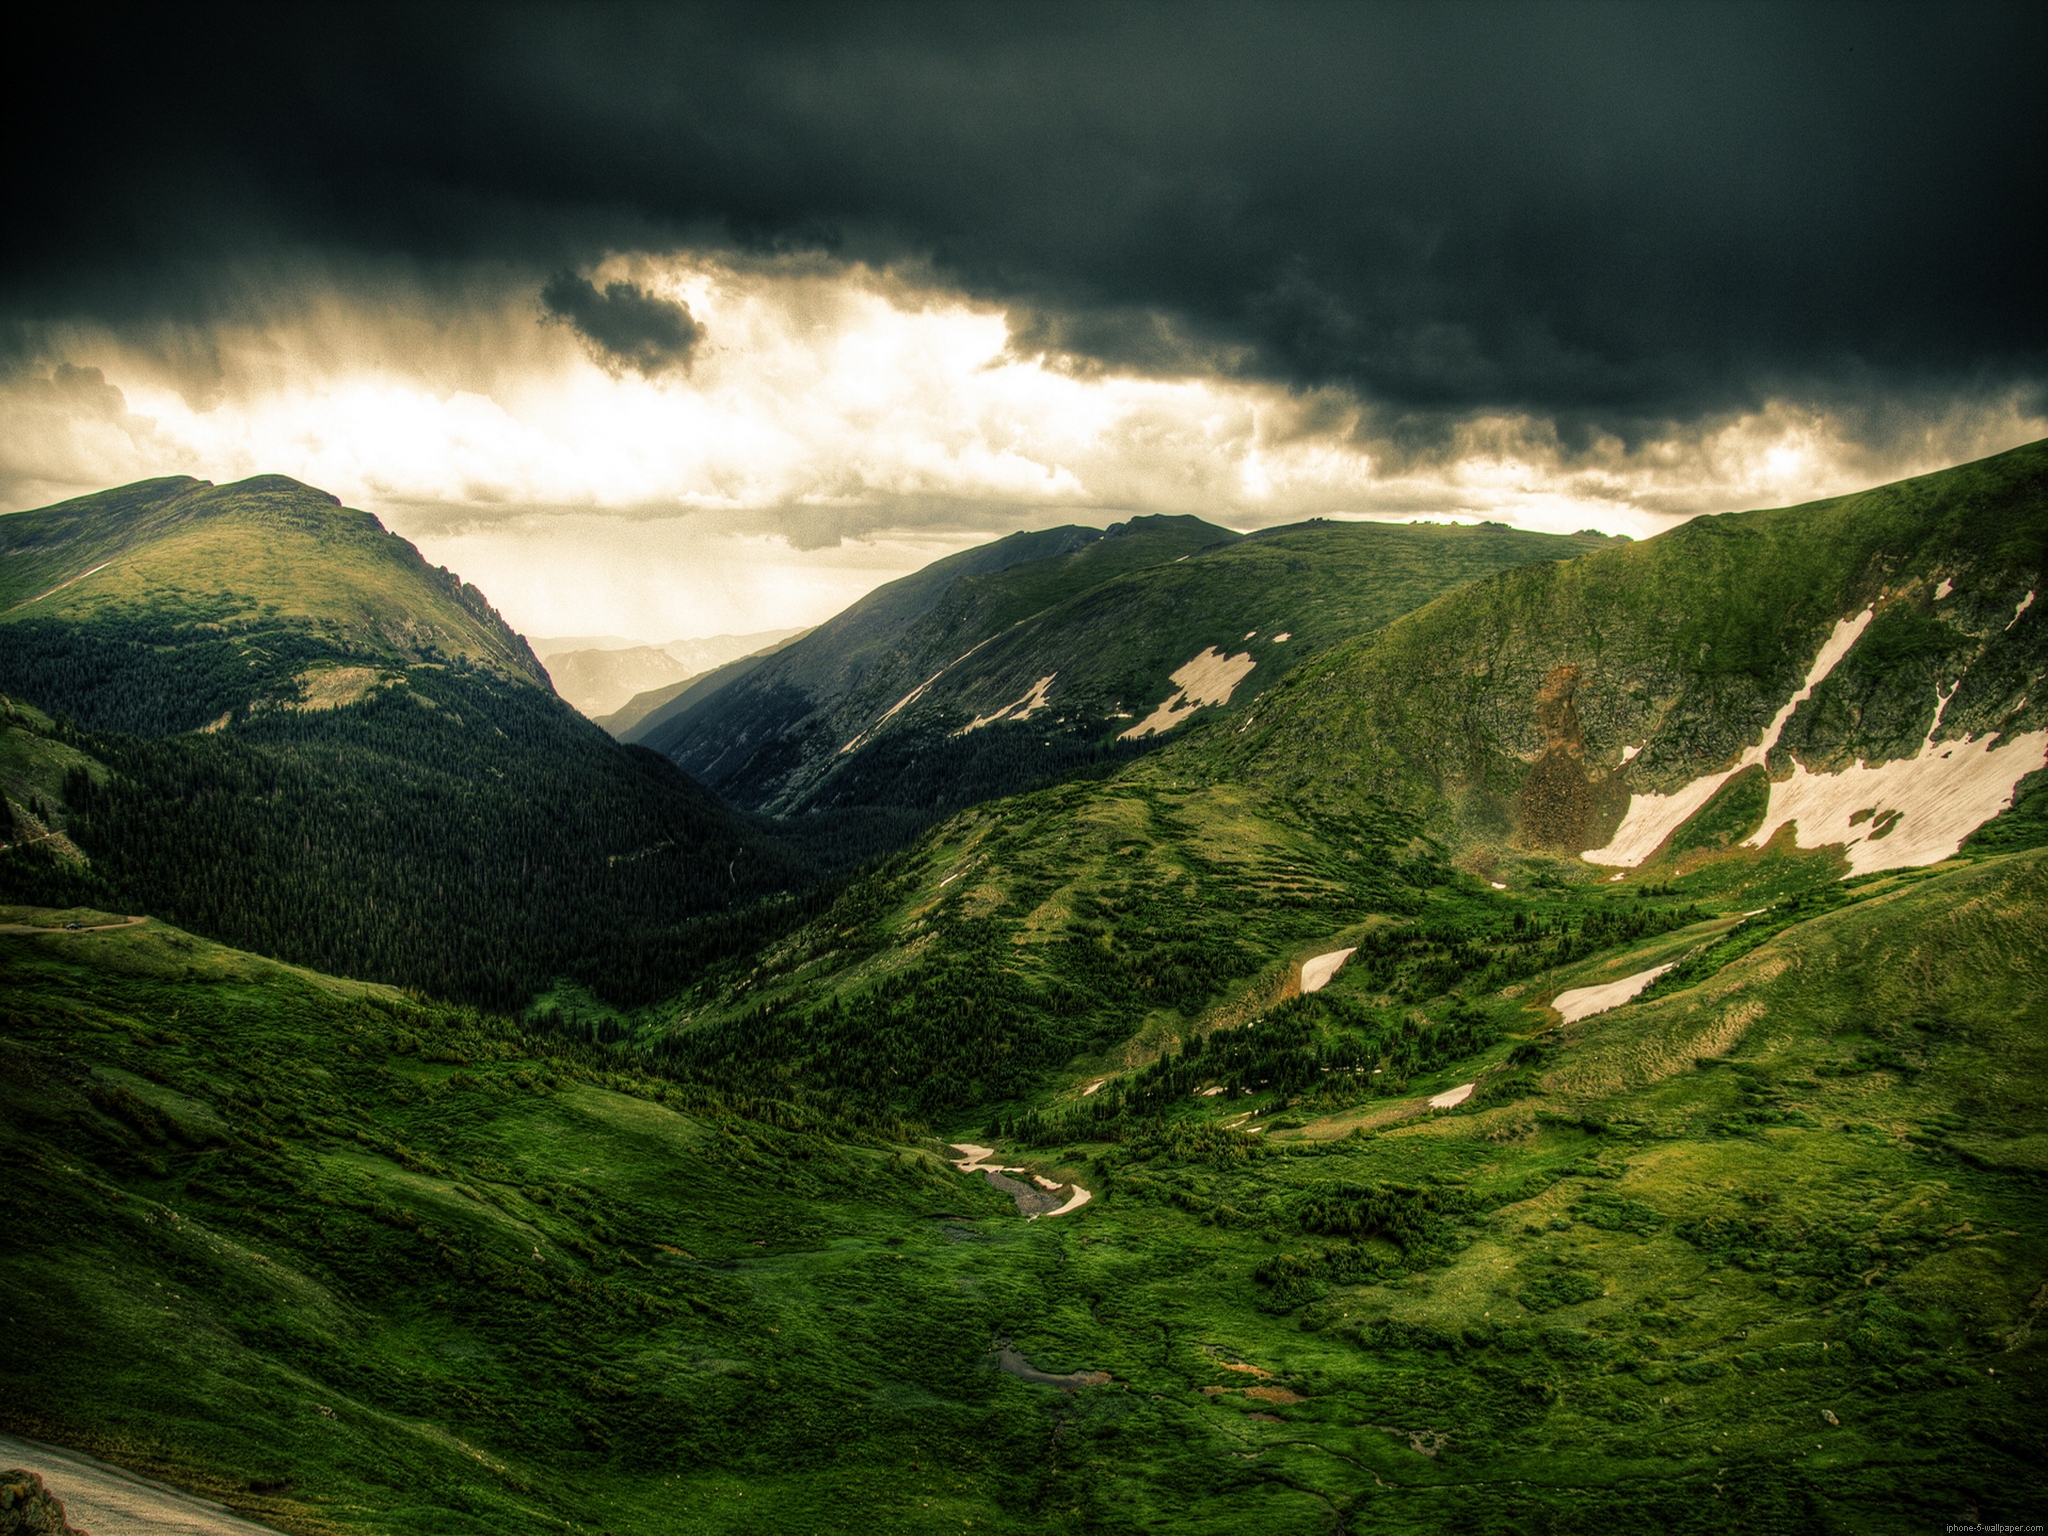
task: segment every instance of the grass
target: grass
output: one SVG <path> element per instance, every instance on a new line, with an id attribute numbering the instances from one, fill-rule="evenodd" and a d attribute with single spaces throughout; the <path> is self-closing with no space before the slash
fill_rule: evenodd
<path id="1" fill-rule="evenodd" d="M 0 624 L 88 625 L 98 620 L 156 614 L 253 635 L 305 626 L 329 645 L 350 654 L 464 660 L 545 688 L 545 673 L 474 588 L 428 566 L 410 544 L 385 532 L 370 515 L 342 508 L 330 497 L 278 475 L 218 487 L 180 477 L 141 483 L 1 520 Z"/>
<path id="2" fill-rule="evenodd" d="M 1196 1101 L 1108 1141 L 1067 1138 L 1007 1155 L 1097 1194 L 1076 1216 L 1029 1224 L 921 1143 L 782 1108 L 740 1115 L 701 1088 L 647 1074 L 625 1056 L 225 951 L 156 924 L 115 933 L 5 937 L 6 1222 L 42 1236 L 0 1260 L 6 1316 L 7 1425 L 158 1471 L 291 1530 L 619 1530 L 1277 1530 L 1350 1528 L 1909 1529 L 1977 1508 L 1987 1520 L 2037 1507 L 2038 1354 L 2029 1306 L 2048 1261 L 2033 1109 L 2048 1071 L 2041 1007 L 2048 854 L 2028 851 L 1827 902 L 1698 983 L 1557 1031 L 1540 996 L 1695 941 L 1684 929 L 1578 962 L 1487 1005 L 1512 1035 L 1413 1079 L 1373 1131 L 1288 1130 L 1272 1092 Z M 1418 1107 L 1431 1088 L 1506 1065 L 1516 1039 L 1539 1042 L 1518 1097 L 1439 1114 Z M 1107 1370 L 1113 1384 L 1067 1394 L 996 1370 L 998 1339 L 1042 1371 Z M 1214 1129 L 1251 1108 L 1274 1126 L 1260 1139 Z M 1317 1000 L 1365 990 L 1349 966 Z"/>
<path id="3" fill-rule="evenodd" d="M 892 622 L 879 645 L 864 603 L 675 719 L 633 733 L 742 805 L 788 814 L 855 805 L 907 806 L 938 814 L 1146 750 L 1118 746 L 1117 734 L 1175 691 L 1170 675 L 1208 647 L 1256 659 L 1226 711 L 1235 714 L 1287 672 L 1355 635 L 1376 629 L 1462 584 L 1523 564 L 1571 558 L 1623 542 L 1592 534 L 1554 536 L 1503 528 L 1311 523 L 1240 537 L 1191 519 L 1148 518 L 1080 550 L 967 577 L 927 612 L 899 614 L 882 592 L 870 599 Z M 962 734 L 967 724 L 1026 697 L 1050 675 L 1049 705 L 1022 724 L 1004 721 Z M 884 712 L 935 676 L 934 686 L 878 729 Z M 753 743 L 746 755 L 730 750 L 735 739 Z"/>
<path id="4" fill-rule="evenodd" d="M 1723 762 L 1790 694 L 1828 624 L 1882 594 L 1891 666 L 1857 667 L 1787 735 L 1817 755 L 1915 731 L 1920 691 L 1958 685 L 1944 723 L 2018 720 L 2040 626 L 2008 628 L 2010 588 L 2040 563 L 2042 447 L 1811 509 L 1702 520 L 1668 539 L 1496 576 L 1309 663 L 1257 704 L 1110 776 L 972 808 L 666 1001 L 625 1009 L 579 972 L 520 1023 L 238 954 L 154 922 L 103 934 L 63 931 L 64 910 L 0 912 L 50 931 L 0 935 L 0 1222 L 31 1239 L 0 1250 L 0 1424 L 158 1472 L 295 1531 L 600 1531 L 1879 1531 L 2026 1518 L 2043 1504 L 2040 1317 L 2048 1242 L 2039 1105 L 2048 1086 L 2048 869 L 2038 783 L 1946 864 L 1844 881 L 1839 850 L 1740 846 L 1758 786 L 1737 780 L 1662 852 L 1618 879 L 1571 856 L 1614 806 L 1599 782 L 1663 789 Z M 995 1142 L 1005 1162 L 1095 1195 L 1071 1216 L 1035 1222 L 942 1159 L 947 1141 Z M 1547 1005 L 1561 990 L 1676 963 L 1634 1002 L 1566 1026 Z M 1296 996 L 1298 961 L 1338 946 L 1357 951 L 1322 992 Z M 1072 1393 L 1013 1373 L 1107 1372 Z"/>

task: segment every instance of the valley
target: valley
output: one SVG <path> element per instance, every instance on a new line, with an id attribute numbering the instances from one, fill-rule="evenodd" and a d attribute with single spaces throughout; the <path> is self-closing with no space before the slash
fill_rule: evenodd
<path id="1" fill-rule="evenodd" d="M 2048 622 L 2029 600 L 2048 572 L 2048 444 L 1977 463 L 1815 505 L 1703 518 L 1642 542 L 1467 529 L 1313 525 L 1239 539 L 1191 519 L 1015 536 L 877 595 L 620 745 L 573 715 L 495 615 L 305 488 L 138 489 L 0 522 L 65 551 L 21 575 L 23 602 L 97 559 L 131 585 L 0 627 L 10 845 L 0 856 L 0 1220 L 30 1240 L 0 1252 L 0 1429 L 159 1477 L 276 1530 L 314 1532 L 1844 1530 L 2020 1519 L 2043 1504 L 2040 1311 L 2047 1284 Z M 196 597 L 183 556 L 195 497 L 301 543 L 293 574 Z M 1068 758 L 949 756 L 1027 737 L 1072 741 Z M 943 792 L 880 793 L 922 755 Z M 379 618 L 366 569 L 404 598 L 405 622 Z M 304 674 L 347 667 L 367 681 L 316 691 Z"/>

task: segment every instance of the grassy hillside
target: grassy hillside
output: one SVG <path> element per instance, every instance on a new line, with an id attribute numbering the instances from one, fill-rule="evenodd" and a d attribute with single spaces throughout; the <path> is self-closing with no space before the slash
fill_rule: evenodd
<path id="1" fill-rule="evenodd" d="M 659 1063 L 250 959 L 156 925 L 65 933 L 99 914 L 8 910 L 4 981 L 0 1212 L 38 1239 L 0 1255 L 0 1424 L 149 1469 L 293 1531 L 1430 1530 L 1907 1531 L 1958 1519 L 2017 1519 L 2040 1504 L 2038 1280 L 2048 1262 L 2040 1177 L 2048 854 L 2035 850 L 1778 909 L 1751 931 L 1711 921 L 1612 944 L 1474 1002 L 1463 1040 L 1391 1092 L 1360 1095 L 1310 1064 L 1380 1004 L 1387 974 L 1362 965 L 1240 1035 L 1266 1057 L 1163 1056 L 1148 1081 L 1177 1083 L 1153 1111 L 1089 1119 L 1078 1076 L 1057 1139 L 1003 1136 L 1003 1161 L 1095 1196 L 1075 1214 L 1035 1222 L 915 1141 L 644 1070 Z M 1680 952 L 1702 957 L 1661 994 L 1558 1030 L 1542 997 Z M 1481 1089 L 1453 1112 L 1430 1112 L 1424 1094 L 1475 1078 Z"/>
<path id="2" fill-rule="evenodd" d="M 1159 738 L 1130 740 L 1124 734 L 1178 691 L 1172 675 L 1206 654 L 1243 658 L 1228 702 L 1239 709 L 1293 667 L 1346 639 L 1380 626 L 1458 585 L 1528 561 L 1568 558 L 1614 543 L 1596 534 L 1560 538 L 1505 529 L 1317 523 L 1239 538 L 1189 519 L 1138 519 L 1078 552 L 962 580 L 953 596 L 906 628 L 885 659 L 838 662 L 840 642 L 829 625 L 771 666 L 666 717 L 650 716 L 631 733 L 739 803 L 784 815 L 855 806 L 902 807 L 933 815 L 1148 750 Z"/>
<path id="3" fill-rule="evenodd" d="M 540 665 L 476 589 L 424 561 L 409 543 L 385 533 L 375 519 L 283 476 L 269 476 L 222 487 L 183 478 L 151 481 L 0 519 L 0 690 L 59 705 L 84 725 L 151 735 L 191 730 L 258 705 L 319 705 L 391 685 L 394 667 L 458 663 L 545 688 Z"/>
<path id="4" fill-rule="evenodd" d="M 1978 848 L 2025 847 L 2040 832 L 2041 738 L 2026 734 L 2042 668 L 2029 660 L 2046 632 L 2031 610 L 2011 621 L 2039 551 L 2041 448 L 1815 508 L 1750 514 L 1564 564 L 1533 565 L 1471 585 L 1300 670 L 1241 718 L 1213 723 L 1107 781 L 1055 788 L 962 813 L 744 972 L 711 978 L 675 1002 L 653 1031 L 673 1058 L 736 1081 L 798 1085 L 832 1103 L 852 1101 L 940 1119 L 1030 1098 L 1044 1074 L 1082 1062 L 1136 1065 L 1169 1042 L 1240 1025 L 1285 993 L 1291 966 L 1304 956 L 1358 945 L 1382 981 L 1381 1011 L 1356 1021 L 1358 1050 L 1379 1058 L 1405 1030 L 1457 1032 L 1474 998 L 1557 961 L 1557 947 L 1596 949 L 1675 906 L 1733 913 L 1833 886 L 1852 869 L 1841 844 L 1803 840 L 1792 826 L 1751 847 L 1775 788 L 1765 767 L 1730 783 L 1645 862 L 1619 871 L 1574 856 L 1604 840 L 1637 792 L 1722 764 L 1786 704 L 1829 628 L 1862 602 L 1882 605 L 1840 672 L 1905 698 L 1923 687 L 1931 727 L 1937 677 L 1913 654 L 1887 673 L 1858 660 L 1922 602 L 1966 645 L 1945 652 L 1943 741 L 1967 719 L 2002 721 L 2018 803 L 2001 815 L 1987 800 Z M 1710 645 L 1685 630 L 1726 589 L 1733 615 Z M 1786 739 L 1812 743 L 1804 712 L 1828 707 L 1833 679 L 1789 717 Z M 1756 543 L 1768 558 L 1709 561 L 1730 542 Z M 1867 816 L 1852 835 L 1886 836 L 1896 821 Z M 1576 667 L 1578 700 L 1547 684 Z"/>
<path id="5" fill-rule="evenodd" d="M 1144 517 L 1105 531 L 1072 527 L 1020 534 L 947 558 L 870 594 L 765 664 L 699 699 L 681 699 L 644 717 L 627 738 L 660 751 L 744 806 L 774 809 L 826 768 L 843 743 L 859 733 L 869 714 L 878 715 L 968 651 L 1051 604 L 1128 571 L 1169 562 L 1239 535 L 1191 517 Z"/>
<path id="6" fill-rule="evenodd" d="M 527 649 L 475 591 L 323 493 L 274 477 L 226 487 L 163 480 L 0 520 L 9 593 L 25 593 L 0 621 L 0 694 L 9 700 L 8 752 L 44 766 L 8 788 L 13 830 L 0 829 L 0 894 L 31 901 L 91 901 L 166 917 L 214 937 L 304 964 L 512 1008 L 566 976 L 618 1003 L 658 997 L 756 929 L 726 912 L 805 883 L 829 846 L 789 852 L 654 755 L 620 747 L 556 698 Z"/>
<path id="7" fill-rule="evenodd" d="M 1212 735 L 1180 761 L 1181 771 L 1214 781 L 1260 783 L 1271 798 L 1326 817 L 1393 803 L 1425 816 L 1432 831 L 1455 842 L 1549 847 L 1573 853 L 1603 845 L 1635 795 L 1669 792 L 1735 761 L 1795 693 L 1836 623 L 1872 609 L 1869 627 L 1815 694 L 1792 715 L 1768 767 L 1780 779 L 1796 759 L 1817 772 L 1913 755 L 1939 716 L 1938 742 L 1998 732 L 2009 741 L 2048 724 L 2048 622 L 2026 600 L 2048 577 L 2048 444 L 2033 444 L 1981 462 L 1805 507 L 1700 518 L 1652 541 L 1493 577 L 1352 644 L 1289 680 L 1237 735 Z"/>

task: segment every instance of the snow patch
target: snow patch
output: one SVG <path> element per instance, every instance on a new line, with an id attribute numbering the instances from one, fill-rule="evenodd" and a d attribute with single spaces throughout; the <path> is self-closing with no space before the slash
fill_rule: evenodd
<path id="1" fill-rule="evenodd" d="M 1815 774 L 1796 764 L 1791 779 L 1772 783 L 1765 822 L 1745 846 L 1761 846 L 1785 824 L 1795 825 L 1797 846 L 1805 849 L 1845 843 L 1852 875 L 1930 864 L 1957 854 L 1965 837 L 2009 807 L 2019 780 L 2048 763 L 2048 730 L 2013 736 L 2000 747 L 1998 734 L 1936 744 L 1932 730 L 1915 756 L 1874 766 L 1860 763 L 1839 773 Z"/>
<path id="2" fill-rule="evenodd" d="M 1282 632 L 1271 637 L 1271 643 L 1277 644 L 1288 642 L 1291 638 L 1291 632 Z"/>
<path id="3" fill-rule="evenodd" d="M 1954 584 L 1951 579 L 1944 577 L 1936 589 L 1935 597 L 1937 601 L 1945 599 L 1954 591 Z"/>
<path id="4" fill-rule="evenodd" d="M 1025 695 L 987 716 L 978 716 L 970 723 L 954 734 L 959 737 L 984 726 L 1006 720 L 1027 721 L 1033 713 L 1047 707 L 1047 693 L 1057 673 L 1040 678 Z"/>
<path id="5" fill-rule="evenodd" d="M 1098 1080 L 1085 1087 L 1081 1096 L 1085 1097 L 1092 1095 L 1101 1089 L 1108 1080 L 1108 1078 Z"/>
<path id="6" fill-rule="evenodd" d="M 1635 757 L 1639 755 L 1642 749 L 1639 745 L 1628 745 L 1623 748 L 1621 761 L 1625 764 L 1632 761 Z"/>
<path id="7" fill-rule="evenodd" d="M 1467 1083 L 1453 1088 L 1432 1097 L 1428 1101 L 1429 1107 L 1438 1109 L 1454 1107 L 1470 1098 L 1476 1087 L 1476 1083 Z"/>
<path id="8" fill-rule="evenodd" d="M 840 748 L 839 755 L 844 755 L 855 750 L 869 739 L 890 719 L 923 696 L 941 676 L 966 660 L 996 637 L 991 635 L 935 673 L 889 708 L 870 726 Z"/>
<path id="9" fill-rule="evenodd" d="M 2031 589 L 2016 607 L 2014 616 L 2005 628 L 2009 631 L 2033 604 L 2037 593 Z"/>
<path id="10" fill-rule="evenodd" d="M 76 577 L 71 578 L 40 594 L 14 606 L 19 607 L 26 607 L 56 593 L 105 569 L 114 562 L 110 560 L 92 568 Z"/>
<path id="11" fill-rule="evenodd" d="M 1504 883 L 1498 882 L 1489 882 L 1492 889 L 1499 890 L 1505 890 L 1508 888 Z"/>
<path id="12" fill-rule="evenodd" d="M 1328 984 L 1337 971 L 1356 949 L 1352 947 L 1313 957 L 1303 963 L 1301 989 L 1304 994 L 1316 992 Z"/>
<path id="13" fill-rule="evenodd" d="M 1816 657 L 1802 685 L 1781 708 L 1765 730 L 1760 743 L 1745 750 L 1733 768 L 1696 780 L 1669 794 L 1632 794 L 1627 814 L 1608 845 L 1581 854 L 1587 862 L 1612 866 L 1634 867 L 1655 852 L 1674 832 L 1709 802 L 1727 780 L 1748 767 L 1765 761 L 1795 710 L 1831 672 L 1861 636 L 1874 616 L 1874 606 L 1851 618 L 1838 621 Z"/>
<path id="14" fill-rule="evenodd" d="M 1256 637 L 1258 632 L 1255 630 L 1248 632 L 1242 638 L 1243 641 L 1248 641 Z"/>
<path id="15" fill-rule="evenodd" d="M 1553 999 L 1551 1005 L 1568 1024 L 1607 1011 L 1635 997 L 1657 978 L 1674 967 L 1675 961 L 1610 983 L 1567 990 Z"/>
<path id="16" fill-rule="evenodd" d="M 1256 665 L 1248 652 L 1227 658 L 1211 645 L 1170 676 L 1178 691 L 1157 707 L 1148 717 L 1120 734 L 1119 739 L 1133 739 L 1169 730 L 1200 706 L 1227 703 L 1235 689 Z"/>

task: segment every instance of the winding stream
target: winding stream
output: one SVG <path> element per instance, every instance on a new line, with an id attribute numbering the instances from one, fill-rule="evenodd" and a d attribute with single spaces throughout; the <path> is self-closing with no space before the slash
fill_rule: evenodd
<path id="1" fill-rule="evenodd" d="M 974 1144 L 949 1144 L 963 1156 L 950 1161 L 963 1173 L 982 1173 L 991 1186 L 1012 1198 L 1021 1214 L 1028 1220 L 1066 1215 L 1092 1200 L 1092 1193 L 1077 1184 L 1062 1185 L 1034 1174 L 1033 1179 L 1039 1189 L 1007 1176 L 1028 1173 L 1029 1169 L 1019 1166 L 1007 1167 L 994 1162 L 995 1149 Z M 1061 1190 L 1068 1191 L 1063 1201 L 1060 1195 Z"/>

